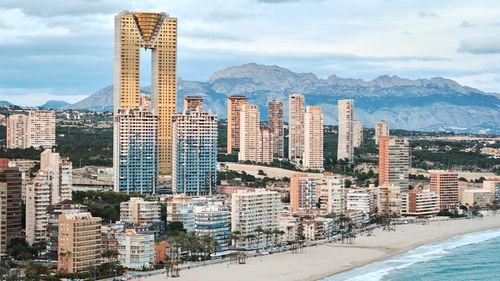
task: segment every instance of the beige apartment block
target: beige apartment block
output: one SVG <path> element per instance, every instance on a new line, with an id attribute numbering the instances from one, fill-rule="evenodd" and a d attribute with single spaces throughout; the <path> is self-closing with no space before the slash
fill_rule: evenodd
<path id="1" fill-rule="evenodd" d="M 184 105 L 183 112 L 191 111 L 202 112 L 203 110 L 203 101 L 202 97 L 196 96 L 186 96 L 184 99 Z"/>
<path id="2" fill-rule="evenodd" d="M 390 134 L 389 127 L 389 123 L 385 121 L 379 121 L 376 123 L 375 130 L 375 143 L 377 146 L 382 138 L 382 137 L 391 135 Z"/>
<path id="3" fill-rule="evenodd" d="M 245 161 L 262 162 L 262 154 L 260 120 L 260 114 L 258 110 L 258 106 L 251 104 L 243 104 L 240 114 L 240 150 L 238 156 L 238 161 Z"/>
<path id="4" fill-rule="evenodd" d="M 303 161 L 302 166 L 306 169 L 323 170 L 323 160 L 324 162 L 323 153 L 323 117 L 320 106 L 308 106 L 306 112 L 304 116 L 304 140 Z"/>
<path id="5" fill-rule="evenodd" d="M 434 192 L 439 195 L 440 201 L 440 208 L 445 209 L 454 208 L 459 206 L 459 201 L 458 178 L 458 173 L 454 171 L 436 170 L 429 170 L 430 178 L 430 190 Z"/>
<path id="6" fill-rule="evenodd" d="M 289 153 L 288 158 L 293 162 L 299 163 L 302 158 L 304 150 L 304 126 L 305 104 L 305 99 L 303 95 L 299 94 L 294 94 L 289 96 Z"/>
<path id="7" fill-rule="evenodd" d="M 397 216 L 401 214 L 402 204 L 402 198 L 401 189 L 399 186 L 391 184 L 384 184 L 379 186 L 378 185 L 377 204 L 379 213 L 392 216 L 393 215 Z"/>
<path id="8" fill-rule="evenodd" d="M 146 201 L 140 197 L 131 197 L 129 201 L 127 201 L 120 203 L 120 221 L 137 225 L 145 224 L 145 223 L 153 221 L 161 221 L 160 207 L 160 203 L 155 201 Z"/>
<path id="9" fill-rule="evenodd" d="M 228 96 L 227 115 L 227 154 L 231 154 L 234 153 L 239 152 L 240 148 L 240 113 L 244 104 L 247 104 L 247 98 L 244 96 Z"/>
<path id="10" fill-rule="evenodd" d="M 353 147 L 356 148 L 361 146 L 362 145 L 364 136 L 363 135 L 363 125 L 362 123 L 357 121 L 353 121 Z"/>
<path id="11" fill-rule="evenodd" d="M 271 129 L 273 146 L 273 157 L 280 158 L 284 158 L 284 114 L 283 103 L 279 100 L 273 100 L 268 103 L 268 120 L 269 128 Z"/>
<path id="12" fill-rule="evenodd" d="M 354 100 L 350 99 L 344 100 L 338 100 L 338 123 L 339 121 L 338 130 L 338 146 L 337 159 L 340 160 L 347 159 L 349 163 L 353 162 L 354 153 L 353 140 L 353 132 L 354 110 Z"/>
<path id="13" fill-rule="evenodd" d="M 27 142 L 26 147 L 45 148 L 51 148 L 56 145 L 55 138 L 55 130 L 56 122 L 55 111 L 47 110 L 36 110 L 29 112 L 26 133 L 27 131 Z"/>
<path id="14" fill-rule="evenodd" d="M 27 128 L 28 116 L 23 114 L 13 114 L 7 117 L 7 137 L 6 144 L 7 148 L 11 149 L 16 148 L 27 148 Z"/>

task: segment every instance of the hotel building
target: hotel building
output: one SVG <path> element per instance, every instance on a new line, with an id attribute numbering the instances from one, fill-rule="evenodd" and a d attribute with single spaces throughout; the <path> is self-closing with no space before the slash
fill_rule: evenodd
<path id="1" fill-rule="evenodd" d="M 258 106 L 250 104 L 243 104 L 240 114 L 240 150 L 238 156 L 238 161 L 245 161 L 262 162 L 262 148 L 261 144 L 260 123 L 260 114 L 258 110 Z"/>
<path id="2" fill-rule="evenodd" d="M 303 95 L 299 94 L 294 94 L 289 96 L 289 149 L 288 158 L 293 162 L 299 163 L 303 156 L 304 150 L 304 130 L 305 100 Z"/>
<path id="3" fill-rule="evenodd" d="M 232 195 L 231 214 L 231 231 L 233 232 L 237 230 L 241 232 L 242 237 L 252 234 L 257 237 L 258 233 L 254 230 L 259 227 L 265 230 L 273 230 L 278 228 L 280 211 L 280 194 L 274 191 L 267 191 L 263 189 L 258 189 L 253 192 L 248 192 L 241 189 Z M 251 247 L 262 247 L 263 243 L 258 244 L 250 243 L 253 241 L 245 240 L 240 243 L 242 247 L 248 248 Z"/>
<path id="4" fill-rule="evenodd" d="M 391 216 L 393 215 L 397 216 L 400 215 L 402 207 L 402 193 L 400 187 L 396 185 L 386 183 L 378 186 L 377 201 L 378 213 L 387 215 Z"/>
<path id="5" fill-rule="evenodd" d="M 339 121 L 338 130 L 338 146 L 337 159 L 340 160 L 347 159 L 349 163 L 353 162 L 354 155 L 353 138 L 353 132 L 354 110 L 354 100 L 350 99 L 344 100 L 338 100 L 338 123 Z"/>
<path id="6" fill-rule="evenodd" d="M 430 190 L 438 195 L 440 199 L 440 208 L 445 209 L 454 208 L 459 206 L 458 177 L 458 173 L 453 171 L 435 170 L 429 170 L 430 178 Z"/>
<path id="7" fill-rule="evenodd" d="M 389 131 L 389 123 L 385 121 L 379 121 L 376 123 L 375 130 L 375 142 L 376 146 L 377 146 L 382 138 L 382 137 L 387 136 L 389 136 L 390 132 Z"/>
<path id="8" fill-rule="evenodd" d="M 7 117 L 7 134 L 6 147 L 10 149 L 17 148 L 27 148 L 27 128 L 28 116 L 23 114 L 13 114 Z"/>
<path id="9" fill-rule="evenodd" d="M 400 214 L 410 216 L 432 216 L 437 214 L 440 210 L 439 199 L 439 195 L 429 190 L 414 189 L 405 194 L 402 195 L 402 210 Z"/>
<path id="10" fill-rule="evenodd" d="M 119 254 L 118 258 L 120 262 L 123 266 L 127 268 L 134 269 L 151 268 L 155 260 L 155 251 L 154 234 L 139 234 L 133 229 L 128 229 L 122 234 L 118 235 L 118 250 Z"/>
<path id="11" fill-rule="evenodd" d="M 197 235 L 201 236 L 205 235 L 212 236 L 218 243 L 218 251 L 227 250 L 231 246 L 231 242 L 229 238 L 229 234 L 231 229 L 231 212 L 225 207 L 221 206 L 217 206 L 213 204 L 209 204 L 204 206 L 197 208 L 195 212 L 195 231 Z"/>
<path id="12" fill-rule="evenodd" d="M 244 104 L 247 104 L 247 98 L 244 96 L 228 96 L 227 121 L 227 154 L 231 154 L 239 152 L 240 148 L 240 113 Z"/>
<path id="13" fill-rule="evenodd" d="M 173 161 L 172 188 L 174 193 L 192 196 L 208 195 L 215 192 L 217 179 L 217 143 L 218 133 L 216 116 L 207 112 L 203 112 L 202 105 L 198 99 L 196 107 L 187 101 L 184 107 L 190 110 L 179 113 L 173 115 Z"/>
<path id="14" fill-rule="evenodd" d="M 26 147 L 43 148 L 52 148 L 56 143 L 55 130 L 56 122 L 55 111 L 45 110 L 37 110 L 29 112 L 26 133 L 27 131 L 27 142 Z"/>
<path id="15" fill-rule="evenodd" d="M 307 169 L 323 170 L 323 117 L 320 106 L 308 106 L 307 111 L 304 116 L 304 139 L 303 158 L 303 162 L 302 166 Z"/>
<path id="16" fill-rule="evenodd" d="M 121 140 L 119 133 L 118 118 L 118 110 L 135 110 L 140 108 L 140 49 L 151 50 L 151 75 L 152 115 L 157 118 L 157 131 L 158 169 L 160 174 L 170 174 L 172 162 L 172 116 L 176 110 L 177 76 L 177 19 L 171 17 L 165 13 L 148 13 L 123 11 L 115 16 L 114 71 L 114 103 L 115 125 L 114 146 L 118 147 Z M 120 159 L 118 152 L 115 148 L 114 166 L 118 166 Z"/>
<path id="17" fill-rule="evenodd" d="M 338 215 L 342 214 L 345 208 L 345 185 L 344 178 L 339 175 L 329 173 L 325 173 L 319 178 L 320 190 L 320 207 L 323 212 L 327 214 L 333 213 Z"/>
<path id="18" fill-rule="evenodd" d="M 401 139 L 394 136 L 383 136 L 379 144 L 379 185 L 388 184 L 393 184 L 399 187 L 402 193 L 407 193 L 409 188 L 409 174 L 410 164 L 409 143 L 408 139 Z"/>
<path id="19" fill-rule="evenodd" d="M 146 223 L 154 221 L 161 221 L 160 207 L 160 203 L 155 201 L 146 201 L 140 197 L 131 197 L 129 201 L 121 202 L 120 205 L 120 221 L 123 222 L 138 225 L 146 224 Z"/>
<path id="20" fill-rule="evenodd" d="M 273 100 L 268 103 L 268 123 L 271 130 L 272 135 L 273 151 L 273 157 L 280 158 L 284 158 L 284 116 L 283 103 L 279 100 Z"/>
<path id="21" fill-rule="evenodd" d="M 17 167 L 9 167 L 9 159 L 0 159 L 0 206 L 2 210 L 2 215 L 0 218 L 0 224 L 1 228 L 0 233 L 0 253 L 5 253 L 6 249 L 10 245 L 12 240 L 18 238 L 22 237 L 21 229 L 22 225 L 21 219 L 22 215 L 21 186 L 22 176 L 21 178 L 21 173 Z"/>
<path id="22" fill-rule="evenodd" d="M 316 205 L 318 201 L 318 191 L 319 187 L 317 178 L 306 174 L 293 174 L 290 178 L 290 208 L 292 212 L 307 211 L 318 209 Z"/>
<path id="23" fill-rule="evenodd" d="M 97 266 L 102 262 L 101 235 L 101 217 L 94 217 L 89 213 L 73 213 L 71 214 L 63 214 L 59 215 L 58 256 L 58 270 L 63 272 L 70 273 L 88 271 L 90 266 Z"/>

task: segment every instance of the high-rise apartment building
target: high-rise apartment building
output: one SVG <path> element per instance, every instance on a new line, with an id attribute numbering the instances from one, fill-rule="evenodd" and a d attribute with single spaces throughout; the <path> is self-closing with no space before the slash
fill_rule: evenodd
<path id="1" fill-rule="evenodd" d="M 373 196 L 367 191 L 365 190 L 351 189 L 346 193 L 346 210 L 359 210 L 363 211 L 364 214 L 368 214 L 374 209 L 373 206 Z"/>
<path id="2" fill-rule="evenodd" d="M 304 116 L 304 138 L 303 161 L 302 166 L 307 169 L 311 169 L 322 170 L 323 168 L 323 117 L 320 106 L 308 106 L 306 112 Z"/>
<path id="3" fill-rule="evenodd" d="M 402 209 L 401 214 L 409 216 L 432 216 L 437 214 L 440 210 L 439 199 L 439 195 L 429 190 L 416 189 L 412 189 L 406 194 L 402 194 Z"/>
<path id="4" fill-rule="evenodd" d="M 114 86 L 115 140 L 114 145 L 119 146 L 120 140 L 117 116 L 118 110 L 135 110 L 140 108 L 140 49 L 151 50 L 151 76 L 152 114 L 158 118 L 157 129 L 158 170 L 162 174 L 170 174 L 172 162 L 172 116 L 176 110 L 177 74 L 177 19 L 171 17 L 165 13 L 150 13 L 122 11 L 115 18 L 115 35 Z M 114 165 L 118 165 L 120 157 L 115 154 Z"/>
<path id="5" fill-rule="evenodd" d="M 352 164 L 354 156 L 353 137 L 353 132 L 354 110 L 354 100 L 350 99 L 344 100 L 338 100 L 338 146 L 337 159 L 340 160 L 347 159 Z"/>
<path id="6" fill-rule="evenodd" d="M 47 216 L 46 239 L 46 250 L 48 251 L 48 255 L 54 260 L 58 260 L 58 252 L 59 230 L 59 216 L 63 214 L 72 214 L 88 212 L 88 208 L 86 206 L 82 205 L 70 200 L 65 200 L 53 205 L 47 206 Z"/>
<path id="7" fill-rule="evenodd" d="M 240 148 L 240 113 L 244 104 L 247 104 L 247 98 L 244 96 L 228 96 L 227 115 L 227 154 L 231 154 L 234 153 L 239 152 Z"/>
<path id="8" fill-rule="evenodd" d="M 2 211 L 2 214 L 0 218 L 0 253 L 4 253 L 13 239 L 20 238 L 22 237 L 21 229 L 22 225 L 21 220 L 22 215 L 21 186 L 22 178 L 21 173 L 17 167 L 9 167 L 9 159 L 0 159 L 0 207 Z"/>
<path id="9" fill-rule="evenodd" d="M 288 158 L 293 162 L 299 163 L 303 156 L 304 148 L 304 131 L 305 99 L 303 95 L 299 94 L 294 94 L 289 96 L 289 149 Z"/>
<path id="10" fill-rule="evenodd" d="M 272 135 L 273 151 L 273 157 L 282 158 L 284 157 L 284 118 L 283 103 L 279 100 L 273 100 L 268 103 L 268 123 L 271 130 Z"/>
<path id="11" fill-rule="evenodd" d="M 216 116 L 207 112 L 203 112 L 202 103 L 198 100 L 195 107 L 190 101 L 186 101 L 184 107 L 189 110 L 179 113 L 173 114 L 173 161 L 172 188 L 175 193 L 193 196 L 208 195 L 214 193 L 216 188 L 217 174 L 217 143 L 218 133 Z"/>
<path id="12" fill-rule="evenodd" d="M 128 229 L 122 234 L 118 235 L 118 249 L 119 255 L 118 259 L 123 266 L 134 269 L 150 268 L 153 266 L 155 259 L 155 251 L 154 234 L 139 234 L 133 229 Z"/>
<path id="13" fill-rule="evenodd" d="M 445 209 L 454 208 L 459 206 L 459 202 L 458 177 L 458 173 L 454 171 L 436 170 L 429 170 L 430 178 L 430 190 L 438 195 L 440 200 L 440 208 Z"/>
<path id="14" fill-rule="evenodd" d="M 317 205 L 318 199 L 318 192 L 319 186 L 318 181 L 320 180 L 311 175 L 298 173 L 294 174 L 290 178 L 290 208 L 292 212 L 309 211 L 314 209 L 318 209 Z"/>
<path id="15" fill-rule="evenodd" d="M 353 121 L 353 147 L 356 148 L 361 146 L 363 142 L 363 125 L 362 123 L 357 121 Z"/>
<path id="16" fill-rule="evenodd" d="M 389 136 L 390 132 L 389 131 L 389 123 L 385 121 L 379 121 L 376 123 L 375 132 L 375 144 L 378 145 L 382 137 L 387 136 Z"/>
<path id="17" fill-rule="evenodd" d="M 27 131 L 27 143 L 26 147 L 45 148 L 51 148 L 56 145 L 55 138 L 55 131 L 56 121 L 55 112 L 50 110 L 37 110 L 33 111 L 30 111 L 28 116 Z"/>
<path id="18" fill-rule="evenodd" d="M 13 114 L 7 117 L 7 132 L 6 147 L 10 149 L 17 148 L 27 148 L 27 128 L 28 116 L 23 114 Z"/>
<path id="19" fill-rule="evenodd" d="M 71 189 L 72 185 L 72 163 L 68 157 L 63 157 L 49 149 L 47 149 L 41 153 L 40 162 L 40 169 L 47 172 L 48 178 L 51 183 L 52 189 L 50 201 L 52 205 L 53 204 L 66 200 L 70 200 L 72 197 Z"/>
<path id="20" fill-rule="evenodd" d="M 263 189 L 258 189 L 253 192 L 248 192 L 244 190 L 239 190 L 232 195 L 231 214 L 231 231 L 233 232 L 237 230 L 241 232 L 242 237 L 252 234 L 256 237 L 259 235 L 255 230 L 259 227 L 265 230 L 273 230 L 278 228 L 280 211 L 280 195 L 274 191 L 267 191 Z M 264 243 L 256 244 L 250 243 L 257 241 L 244 240 L 239 244 L 243 247 L 264 247 Z"/>
<path id="21" fill-rule="evenodd" d="M 161 221 L 160 207 L 160 203 L 155 201 L 146 201 L 140 197 L 131 197 L 129 201 L 121 202 L 120 205 L 120 221 L 137 225 L 145 224 L 152 221 Z"/>
<path id="22" fill-rule="evenodd" d="M 409 174 L 410 164 L 409 143 L 408 139 L 403 139 L 393 136 L 384 136 L 379 143 L 379 185 L 388 184 L 393 184 L 397 186 L 401 189 L 401 193 L 407 193 L 409 188 Z"/>
<path id="23" fill-rule="evenodd" d="M 58 254 L 58 270 L 67 273 L 72 273 L 88 271 L 90 267 L 99 265 L 102 261 L 101 236 L 101 217 L 94 217 L 88 212 L 83 213 L 79 213 L 63 214 L 59 215 Z"/>
<path id="24" fill-rule="evenodd" d="M 184 99 L 184 107 L 183 112 L 192 111 L 196 111 L 200 112 L 203 111 L 203 101 L 202 97 L 194 96 L 186 96 Z"/>
<path id="25" fill-rule="evenodd" d="M 150 194 L 155 193 L 158 179 L 158 129 L 158 117 L 150 111 L 139 109 L 120 109 L 115 112 L 114 137 L 115 141 L 114 152 L 114 189 L 116 192 L 137 193 L 143 193 Z"/>
<path id="26" fill-rule="evenodd" d="M 260 114 L 258 110 L 258 106 L 251 104 L 243 104 L 240 114 L 240 150 L 238 156 L 238 161 L 245 161 L 262 162 L 262 154 L 260 122 Z"/>
<path id="27" fill-rule="evenodd" d="M 270 128 L 261 128 L 260 131 L 260 136 L 261 141 L 260 143 L 262 158 L 259 162 L 265 163 L 269 163 L 273 162 L 273 150 L 274 142 L 272 131 Z"/>
<path id="28" fill-rule="evenodd" d="M 328 173 L 324 173 L 320 178 L 319 184 L 320 184 L 319 190 L 320 192 L 320 206 L 322 211 L 327 214 L 333 213 L 339 215 L 343 213 L 345 209 L 345 185 L 344 178 L 340 175 Z"/>
<path id="29" fill-rule="evenodd" d="M 396 185 L 387 183 L 378 186 L 377 201 L 378 212 L 381 214 L 390 215 L 396 215 L 396 216 L 400 215 L 402 207 L 402 193 L 400 187 Z"/>

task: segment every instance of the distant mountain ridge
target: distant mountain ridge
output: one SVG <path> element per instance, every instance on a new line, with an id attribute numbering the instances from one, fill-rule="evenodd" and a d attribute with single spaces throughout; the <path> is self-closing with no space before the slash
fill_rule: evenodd
<path id="1" fill-rule="evenodd" d="M 45 109 L 60 109 L 65 107 L 71 105 L 71 104 L 65 101 L 50 100 L 48 101 L 39 107 Z"/>
<path id="2" fill-rule="evenodd" d="M 205 110 L 210 110 L 221 118 L 226 118 L 226 100 L 229 95 L 246 95 L 251 103 L 259 105 L 262 120 L 267 119 L 267 102 L 273 99 L 281 99 L 284 103 L 286 121 L 288 117 L 288 95 L 295 93 L 305 94 L 306 105 L 318 105 L 322 106 L 326 124 L 337 124 L 337 100 L 348 98 L 355 100 L 355 119 L 361 122 L 367 127 L 373 127 L 377 120 L 387 120 L 392 128 L 402 128 L 410 130 L 467 132 L 500 134 L 500 96 L 493 94 L 488 94 L 474 88 L 463 86 L 452 80 L 438 77 L 434 78 L 413 80 L 392 76 L 384 75 L 370 81 L 348 78 L 342 78 L 332 75 L 323 80 L 310 73 L 296 73 L 278 66 L 260 65 L 252 63 L 244 65 L 228 67 L 212 74 L 206 82 L 179 80 L 178 91 L 178 109 L 182 108 L 183 97 L 195 95 L 204 97 Z M 113 86 L 107 86 L 80 102 L 64 108 L 83 109 L 99 111 L 111 111 L 113 107 Z M 145 92 L 151 91 L 147 86 L 141 89 Z"/>

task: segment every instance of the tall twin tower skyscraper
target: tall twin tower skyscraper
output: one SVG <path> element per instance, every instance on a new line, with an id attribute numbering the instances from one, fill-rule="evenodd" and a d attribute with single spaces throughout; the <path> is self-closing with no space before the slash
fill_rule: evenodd
<path id="1" fill-rule="evenodd" d="M 156 186 L 158 174 L 171 174 L 172 166 L 172 116 L 176 111 L 177 73 L 177 19 L 170 17 L 165 13 L 148 13 L 123 11 L 115 16 L 114 53 L 114 163 L 115 191 L 153 193 Z M 140 92 L 140 48 L 151 50 L 151 104 L 146 104 Z"/>

